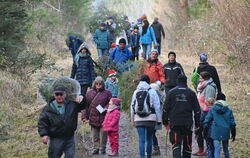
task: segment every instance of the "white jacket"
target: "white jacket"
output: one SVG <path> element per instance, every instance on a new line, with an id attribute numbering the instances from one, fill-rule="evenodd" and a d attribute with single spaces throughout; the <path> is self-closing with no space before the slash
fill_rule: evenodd
<path id="1" fill-rule="evenodd" d="M 130 110 L 131 108 L 131 120 L 132 122 L 139 121 L 152 121 L 161 122 L 162 120 L 162 114 L 160 106 L 160 102 L 159 97 L 156 91 L 150 87 L 150 86 L 147 82 L 143 81 L 140 81 L 138 85 L 136 90 L 134 92 L 132 98 L 131 105 Z M 134 113 L 133 104 L 136 98 L 136 95 L 137 91 L 142 90 L 149 90 L 147 89 L 151 88 L 149 91 L 150 101 L 150 105 L 155 109 L 155 113 L 157 114 L 152 114 L 146 117 L 139 117 L 136 113 L 136 116 Z"/>

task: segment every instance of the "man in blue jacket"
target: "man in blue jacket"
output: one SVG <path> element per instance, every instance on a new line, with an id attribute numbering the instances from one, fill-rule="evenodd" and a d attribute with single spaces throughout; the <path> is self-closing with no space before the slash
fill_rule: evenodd
<path id="1" fill-rule="evenodd" d="M 126 40 L 123 38 L 122 37 L 119 41 L 119 46 L 118 46 L 113 50 L 109 56 L 109 61 L 113 61 L 117 66 L 117 68 L 119 72 L 123 72 L 127 70 L 128 70 L 128 66 L 127 64 L 128 60 L 131 60 L 133 56 L 131 51 L 126 47 Z"/>

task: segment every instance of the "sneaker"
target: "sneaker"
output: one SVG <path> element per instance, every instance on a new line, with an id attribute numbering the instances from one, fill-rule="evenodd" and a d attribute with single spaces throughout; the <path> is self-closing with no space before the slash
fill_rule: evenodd
<path id="1" fill-rule="evenodd" d="M 100 154 L 105 155 L 106 154 L 106 150 L 105 149 L 101 149 L 100 152 Z"/>
<path id="2" fill-rule="evenodd" d="M 92 155 L 98 155 L 99 153 L 99 149 L 94 149 L 92 153 Z"/>
<path id="3" fill-rule="evenodd" d="M 152 155 L 156 156 L 157 155 L 161 155 L 160 149 L 159 146 L 154 146 L 153 149 Z"/>
<path id="4" fill-rule="evenodd" d="M 112 157 L 115 156 L 119 156 L 118 152 L 112 152 L 107 155 Z"/>

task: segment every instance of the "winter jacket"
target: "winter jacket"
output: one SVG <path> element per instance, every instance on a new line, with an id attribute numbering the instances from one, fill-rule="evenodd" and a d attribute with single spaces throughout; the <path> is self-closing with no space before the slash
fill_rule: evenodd
<path id="1" fill-rule="evenodd" d="M 202 110 L 205 111 L 209 111 L 210 109 L 208 101 L 210 98 L 214 98 L 215 100 L 216 96 L 216 86 L 212 80 L 211 81 L 211 82 L 206 85 L 201 92 L 198 92 L 198 98 L 199 104 Z"/>
<path id="2" fill-rule="evenodd" d="M 230 131 L 233 127 L 235 129 L 236 124 L 235 121 L 232 110 L 228 108 L 227 103 L 224 101 L 220 100 L 215 103 L 215 104 L 208 113 L 208 114 L 206 117 L 204 122 L 203 123 L 205 127 L 210 123 L 212 122 L 211 131 L 211 138 L 214 140 L 220 140 L 224 141 L 229 139 L 230 137 Z M 236 132 L 234 133 L 235 134 L 236 134 Z M 233 135 L 233 133 L 231 134 Z M 235 137 L 235 135 L 233 136 Z"/>
<path id="3" fill-rule="evenodd" d="M 105 82 L 105 88 L 109 90 L 112 94 L 112 97 L 118 97 L 120 94 L 118 82 L 118 79 L 117 79 L 114 81 L 113 82 L 111 78 L 107 78 Z"/>
<path id="4" fill-rule="evenodd" d="M 164 72 L 166 78 L 165 85 L 167 87 L 175 87 L 177 84 L 177 79 L 180 74 L 184 74 L 185 75 L 184 71 L 181 65 L 182 64 L 177 63 L 179 62 L 175 62 L 171 63 L 169 62 L 163 66 Z"/>
<path id="5" fill-rule="evenodd" d="M 112 23 L 110 26 L 108 23 L 107 27 L 110 34 L 109 35 L 110 43 L 116 43 L 115 31 L 116 27 L 116 23 Z"/>
<path id="6" fill-rule="evenodd" d="M 160 105 L 160 100 L 156 91 L 150 87 L 150 86 L 147 82 L 143 81 L 141 81 L 137 87 L 137 88 L 134 92 L 132 97 L 131 106 L 131 120 L 133 124 L 134 122 L 136 126 L 155 126 L 156 121 L 157 122 L 161 122 L 162 120 L 161 110 Z M 148 90 L 149 88 L 150 103 L 151 107 L 153 107 L 155 114 L 153 113 L 146 117 L 141 117 L 137 114 L 135 114 L 134 110 L 134 106 L 133 106 L 136 100 L 136 93 L 141 90 Z"/>
<path id="7" fill-rule="evenodd" d="M 73 136 L 75 131 L 77 127 L 78 119 L 78 112 L 79 112 L 86 107 L 86 100 L 84 100 L 79 104 L 67 99 L 65 101 L 65 114 L 61 115 L 57 110 L 52 108 L 50 104 L 53 100 L 51 102 L 43 108 L 42 113 L 41 111 L 40 117 L 38 123 L 38 131 L 40 136 L 47 136 L 55 138 L 65 137 L 69 137 Z"/>
<path id="8" fill-rule="evenodd" d="M 104 131 L 112 132 L 119 131 L 119 126 L 120 114 L 120 110 L 119 112 L 118 107 L 115 107 L 115 108 L 107 112 L 103 123 L 102 123 Z"/>
<path id="9" fill-rule="evenodd" d="M 140 47 L 140 34 L 131 34 L 130 39 L 130 46 L 133 47 Z"/>
<path id="10" fill-rule="evenodd" d="M 153 41 L 155 45 L 156 44 L 157 44 L 156 38 L 154 32 L 154 31 L 152 27 L 148 27 L 146 34 L 142 35 L 141 34 L 140 41 L 142 44 L 152 44 Z"/>
<path id="11" fill-rule="evenodd" d="M 123 49 L 122 51 L 118 45 L 111 53 L 109 56 L 109 60 L 114 61 L 116 64 L 121 63 L 125 63 L 133 57 L 132 52 L 126 47 L 125 46 L 124 51 Z"/>
<path id="12" fill-rule="evenodd" d="M 93 61 L 90 55 L 89 50 L 87 54 L 85 57 L 80 57 L 78 56 L 80 55 L 76 55 L 75 60 L 72 67 L 71 78 L 75 79 L 74 78 L 76 77 L 76 79 L 80 84 L 81 85 L 91 85 L 94 80 L 96 76 L 94 69 L 94 66 Z M 82 45 L 80 46 L 78 54 L 79 54 L 80 50 L 84 48 L 88 49 L 86 46 Z"/>
<path id="13" fill-rule="evenodd" d="M 109 49 L 110 45 L 110 41 L 109 32 L 107 30 L 103 30 L 97 29 L 95 32 L 94 37 L 93 37 L 95 44 L 96 42 L 97 48 L 98 49 Z"/>
<path id="14" fill-rule="evenodd" d="M 221 88 L 220 81 L 217 71 L 215 67 L 206 62 L 204 63 L 200 63 L 198 67 L 198 70 L 197 71 L 199 75 L 200 73 L 206 71 L 210 73 L 214 82 L 215 83 L 218 90 L 218 93 L 221 92 Z"/>
<path id="15" fill-rule="evenodd" d="M 154 82 L 159 80 L 162 83 L 166 82 L 165 81 L 165 76 L 163 70 L 163 66 L 159 60 L 158 59 L 154 62 L 150 62 L 150 58 L 149 60 L 147 60 L 145 65 L 144 74 L 149 76 L 150 80 L 150 83 L 154 83 Z"/>
<path id="16" fill-rule="evenodd" d="M 154 23 L 150 26 L 153 28 L 155 35 L 156 39 L 160 44 L 161 42 L 161 33 L 163 36 L 163 38 L 165 38 L 165 34 L 164 29 L 162 25 L 163 24 L 161 24 L 158 22 L 152 22 Z"/>
<path id="17" fill-rule="evenodd" d="M 70 40 L 69 45 L 69 50 L 71 50 L 71 53 L 73 57 L 74 58 L 80 46 L 83 42 L 81 39 L 77 38 L 75 37 L 77 36 L 71 35 L 69 37 Z M 74 40 L 74 42 L 71 41 Z"/>
<path id="18" fill-rule="evenodd" d="M 192 126 L 193 124 L 193 111 L 194 113 L 195 127 L 200 126 L 200 120 L 201 112 L 199 104 L 195 92 L 194 92 L 184 84 L 178 84 L 177 86 L 168 92 L 168 96 L 166 96 L 166 98 L 163 109 L 163 124 L 166 125 L 170 122 L 170 126 Z"/>
<path id="19" fill-rule="evenodd" d="M 109 102 L 112 97 L 112 96 L 111 92 L 105 89 L 102 90 L 98 92 L 97 90 L 93 89 L 92 89 L 87 92 L 86 97 L 88 105 L 85 110 L 82 111 L 82 119 L 86 119 L 89 120 L 89 124 L 92 126 L 97 127 L 101 127 L 105 117 L 106 113 L 106 112 L 101 113 L 95 108 L 99 105 L 100 105 L 104 108 L 107 108 L 107 106 Z"/>

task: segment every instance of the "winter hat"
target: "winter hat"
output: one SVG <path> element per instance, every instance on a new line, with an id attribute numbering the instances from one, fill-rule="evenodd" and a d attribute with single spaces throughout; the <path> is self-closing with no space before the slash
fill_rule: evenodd
<path id="1" fill-rule="evenodd" d="M 144 19 L 140 18 L 136 20 L 138 21 L 137 22 L 140 24 L 144 21 L 142 20 Z"/>
<path id="2" fill-rule="evenodd" d="M 199 55 L 201 63 L 202 62 L 206 62 L 208 58 L 208 55 L 204 53 L 203 53 Z"/>
<path id="3" fill-rule="evenodd" d="M 111 48 L 116 48 L 116 43 L 112 43 L 111 46 Z"/>
<path id="4" fill-rule="evenodd" d="M 172 53 L 176 58 L 176 53 L 172 51 L 171 50 L 168 54 L 168 58 Z"/>
<path id="5" fill-rule="evenodd" d="M 116 76 L 117 74 L 117 72 L 113 69 L 112 69 L 108 71 L 109 77 Z"/>
<path id="6" fill-rule="evenodd" d="M 121 106 L 121 100 L 118 98 L 111 98 L 112 102 L 117 106 Z"/>
<path id="7" fill-rule="evenodd" d="M 187 77 L 185 76 L 186 75 L 180 74 L 177 79 L 178 83 L 185 83 L 186 85 L 187 81 Z"/>
<path id="8" fill-rule="evenodd" d="M 113 19 L 114 21 L 114 16 L 108 16 L 108 19 Z"/>
<path id="9" fill-rule="evenodd" d="M 124 43 L 126 46 L 126 40 L 123 38 L 122 37 L 119 41 L 119 45 L 120 43 Z"/>
<path id="10" fill-rule="evenodd" d="M 73 40 L 76 39 L 76 36 L 72 34 L 69 35 L 69 40 Z"/>
<path id="11" fill-rule="evenodd" d="M 148 83 L 149 84 L 150 83 L 150 79 L 148 75 L 142 75 L 140 81 L 144 81 Z"/>
<path id="12" fill-rule="evenodd" d="M 98 25 L 101 27 L 106 27 L 106 24 L 103 22 L 102 22 Z"/>
<path id="13" fill-rule="evenodd" d="M 158 55 L 158 50 L 157 49 L 153 49 L 152 48 L 151 53 L 154 52 L 156 52 Z"/>

